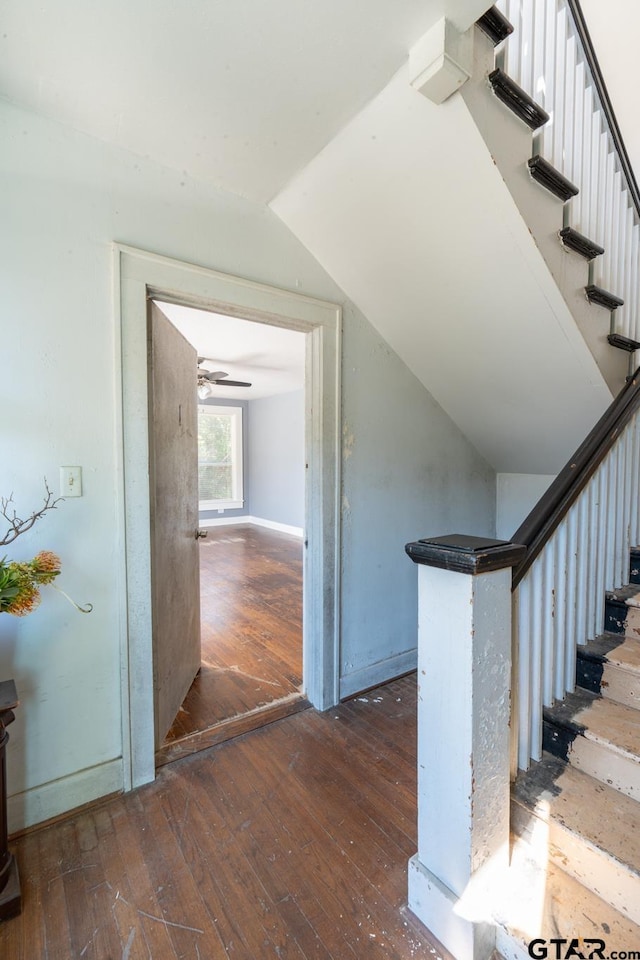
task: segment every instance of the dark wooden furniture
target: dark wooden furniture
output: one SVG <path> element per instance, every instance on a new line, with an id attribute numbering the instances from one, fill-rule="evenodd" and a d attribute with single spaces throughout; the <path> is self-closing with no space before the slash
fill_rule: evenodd
<path id="1" fill-rule="evenodd" d="M 15 718 L 13 710 L 19 705 L 14 680 L 0 681 L 0 920 L 4 920 L 19 914 L 21 910 L 21 896 L 17 862 L 9 850 L 8 841 L 6 768 L 5 754 L 9 736 L 6 729 Z"/>

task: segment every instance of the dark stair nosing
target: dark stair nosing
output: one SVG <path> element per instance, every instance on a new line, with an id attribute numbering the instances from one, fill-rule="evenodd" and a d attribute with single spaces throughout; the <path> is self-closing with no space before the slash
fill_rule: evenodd
<path id="1" fill-rule="evenodd" d="M 610 345 L 622 350 L 631 353 L 640 348 L 640 342 L 616 333 L 609 334 L 607 338 Z"/>
<path id="2" fill-rule="evenodd" d="M 560 199 L 566 201 L 579 194 L 579 188 L 575 185 L 542 156 L 536 155 L 528 160 L 528 165 L 532 178 Z"/>
<path id="3" fill-rule="evenodd" d="M 514 30 L 513 26 L 504 14 L 494 5 L 481 17 L 476 21 L 477 25 L 491 40 L 494 46 L 496 46 L 508 37 Z"/>
<path id="4" fill-rule="evenodd" d="M 575 230 L 571 227 L 565 227 L 559 231 L 559 236 L 564 246 L 582 256 L 587 260 L 591 260 L 604 253 L 604 248 Z"/>
<path id="5" fill-rule="evenodd" d="M 549 121 L 549 114 L 526 93 L 521 87 L 498 67 L 490 73 L 488 78 L 496 96 L 534 131 Z"/>
<path id="6" fill-rule="evenodd" d="M 590 303 L 596 304 L 606 308 L 612 311 L 624 305 L 624 300 L 613 294 L 594 284 L 591 284 L 585 287 L 586 296 Z"/>

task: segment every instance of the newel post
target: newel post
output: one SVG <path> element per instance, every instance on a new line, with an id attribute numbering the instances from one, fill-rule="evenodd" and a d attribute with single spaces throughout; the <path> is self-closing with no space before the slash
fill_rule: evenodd
<path id="1" fill-rule="evenodd" d="M 409 907 L 458 960 L 486 960 L 495 947 L 495 932 L 491 919 L 491 902 L 501 870 L 507 866 L 509 845 L 511 635 L 511 567 L 522 559 L 526 548 L 509 542 L 455 535 L 408 543 L 405 551 L 419 566 L 418 689 L 418 852 L 409 862 Z"/>

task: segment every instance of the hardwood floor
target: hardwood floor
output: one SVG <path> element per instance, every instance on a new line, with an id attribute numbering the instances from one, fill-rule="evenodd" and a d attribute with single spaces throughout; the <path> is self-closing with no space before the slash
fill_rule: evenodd
<path id="1" fill-rule="evenodd" d="M 302 665 L 302 543 L 299 538 L 253 525 L 240 524 L 209 528 L 207 538 L 200 543 L 202 666 L 156 758 L 159 764 L 265 722 L 285 715 L 307 705 L 301 701 Z M 245 725 L 229 722 L 242 717 Z"/>
<path id="2" fill-rule="evenodd" d="M 162 768 L 155 783 L 25 837 L 14 844 L 22 879 L 24 908 L 21 916 L 0 925 L 0 956 L 9 960 L 205 960 L 273 960 L 405 960 L 446 956 L 406 909 L 407 860 L 416 850 L 416 683 L 408 676 L 321 714 L 311 709 Z"/>

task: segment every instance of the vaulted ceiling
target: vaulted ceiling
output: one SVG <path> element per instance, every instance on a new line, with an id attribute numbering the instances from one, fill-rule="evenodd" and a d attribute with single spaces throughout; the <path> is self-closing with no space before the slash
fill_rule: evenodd
<path id="1" fill-rule="evenodd" d="M 408 51 L 444 12 L 465 30 L 489 5 L 483 0 L 171 0 L 0 0 L 0 97 L 127 150 L 272 207 L 367 316 L 497 470 L 554 473 L 606 403 L 608 393 L 565 315 L 531 253 L 531 239 L 504 196 L 504 185 L 457 98 L 438 109 L 409 89 L 406 70 Z M 619 28 L 640 18 L 630 0 L 609 0 L 606 7 L 597 0 L 582 0 L 632 161 L 640 167 L 640 141 L 626 80 L 635 30 Z M 548 424 L 569 399 L 569 411 L 550 436 Z M 463 134 L 470 159 L 462 165 L 456 138 Z M 463 254 L 472 266 L 473 283 L 460 267 Z M 470 177 L 481 177 L 482 189 L 470 192 Z M 504 252 L 499 271 L 493 250 Z M 538 390 L 542 371 L 546 390 Z"/>
<path id="2" fill-rule="evenodd" d="M 267 201 L 381 88 L 405 60 L 409 49 L 449 6 L 453 17 L 466 28 L 482 11 L 482 0 L 243 0 L 107 0 L 0 0 L 0 96 L 61 122 L 252 199 Z"/>

